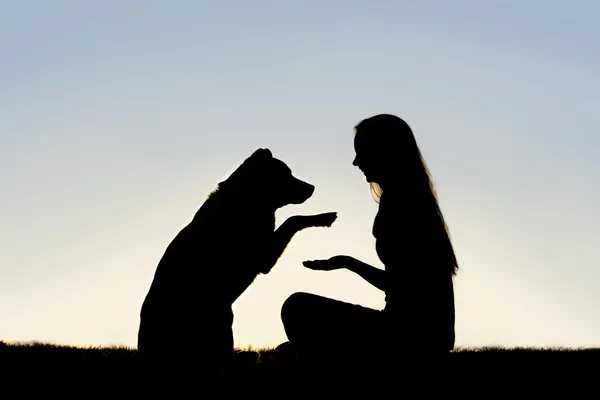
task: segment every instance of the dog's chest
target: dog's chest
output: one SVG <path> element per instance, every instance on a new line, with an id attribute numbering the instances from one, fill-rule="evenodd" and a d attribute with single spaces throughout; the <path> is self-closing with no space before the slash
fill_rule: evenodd
<path id="1" fill-rule="evenodd" d="M 229 215 L 224 223 L 218 224 L 215 228 L 218 232 L 211 241 L 211 247 L 223 251 L 227 251 L 228 256 L 235 256 L 246 250 L 267 245 L 272 240 L 275 226 L 275 220 L 274 215 L 254 213 L 238 213 Z"/>

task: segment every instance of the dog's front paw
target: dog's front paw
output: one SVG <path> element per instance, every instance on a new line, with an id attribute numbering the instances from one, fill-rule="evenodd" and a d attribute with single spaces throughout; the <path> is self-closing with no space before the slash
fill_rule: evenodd
<path id="1" fill-rule="evenodd" d="M 330 227 L 337 218 L 337 212 L 327 212 L 329 213 L 324 213 L 316 215 L 310 216 L 308 217 L 310 222 L 309 226 L 314 227 Z"/>

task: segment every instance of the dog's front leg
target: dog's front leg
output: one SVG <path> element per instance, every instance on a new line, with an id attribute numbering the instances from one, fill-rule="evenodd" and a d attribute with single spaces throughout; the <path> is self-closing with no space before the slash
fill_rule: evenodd
<path id="1" fill-rule="evenodd" d="M 307 228 L 320 226 L 325 227 L 331 226 L 337 217 L 336 212 L 331 212 L 317 215 L 305 216 L 298 215 L 289 217 L 273 234 L 272 241 L 269 246 L 270 250 L 263 264 L 260 272 L 266 274 L 271 270 L 278 260 L 295 234 L 300 231 Z"/>

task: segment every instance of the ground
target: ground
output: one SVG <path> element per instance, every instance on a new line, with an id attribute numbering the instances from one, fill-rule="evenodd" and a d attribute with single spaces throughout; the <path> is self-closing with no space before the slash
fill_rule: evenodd
<path id="1" fill-rule="evenodd" d="M 481 388 L 487 393 L 502 391 L 512 393 L 540 395 L 546 393 L 556 395 L 567 390 L 571 399 L 578 392 L 585 393 L 597 390 L 600 367 L 600 348 L 518 348 L 485 347 L 481 348 L 459 348 L 449 354 L 440 370 L 443 376 L 425 376 L 419 390 L 442 390 L 463 394 L 467 387 L 475 393 Z M 3 391 L 13 384 L 21 391 L 43 391 L 47 393 L 60 387 L 77 391 L 102 390 L 124 394 L 129 390 L 138 390 L 146 380 L 135 371 L 140 371 L 141 362 L 135 349 L 124 347 L 84 347 L 62 346 L 39 343 L 0 343 L 0 371 L 3 379 L 0 387 Z M 331 371 L 331 376 L 316 375 L 296 360 L 287 356 L 283 358 L 273 349 L 238 349 L 257 352 L 258 360 L 250 353 L 240 353 L 236 366 L 226 379 L 228 386 L 243 390 L 259 390 L 264 394 L 271 391 L 308 389 L 314 387 L 320 390 L 324 382 L 334 382 L 335 371 Z M 381 384 L 381 379 L 363 380 L 355 376 L 335 381 L 337 389 L 363 388 Z M 390 383 L 399 385 L 407 369 L 399 369 Z M 53 385 L 45 386 L 39 382 L 50 380 Z"/>

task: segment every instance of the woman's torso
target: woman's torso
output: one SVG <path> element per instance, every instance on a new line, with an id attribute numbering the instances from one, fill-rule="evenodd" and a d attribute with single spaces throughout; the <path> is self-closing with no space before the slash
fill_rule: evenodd
<path id="1" fill-rule="evenodd" d="M 445 239 L 435 224 L 435 220 L 417 215 L 400 196 L 383 195 L 380 200 L 380 204 L 373 228 L 373 234 L 376 239 L 376 251 L 385 268 L 387 277 L 385 314 L 395 330 L 399 329 L 403 335 L 414 336 L 413 340 L 422 341 L 432 346 L 434 342 L 449 350 L 454 346 L 454 326 L 455 320 L 454 291 L 450 265 L 443 259 L 441 249 Z"/>

